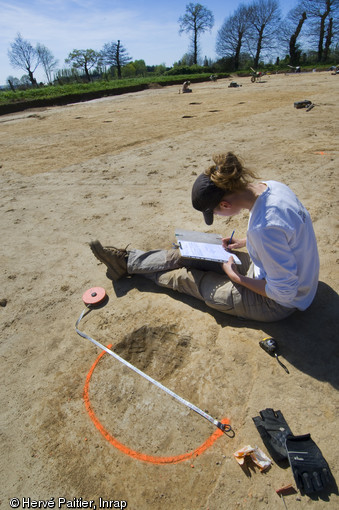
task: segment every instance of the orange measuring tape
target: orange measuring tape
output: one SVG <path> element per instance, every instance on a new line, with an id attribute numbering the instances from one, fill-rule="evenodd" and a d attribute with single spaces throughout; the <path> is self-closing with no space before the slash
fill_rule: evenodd
<path id="1" fill-rule="evenodd" d="M 137 460 L 160 465 L 171 464 L 175 464 L 192 459 L 200 455 L 214 444 L 216 440 L 223 435 L 223 431 L 219 429 L 215 430 L 211 436 L 193 451 L 174 456 L 153 456 L 134 450 L 118 441 L 102 424 L 93 409 L 90 399 L 89 393 L 90 381 L 94 371 L 105 354 L 105 350 L 99 354 L 99 355 L 91 367 L 87 375 L 84 387 L 83 396 L 86 409 L 94 425 L 109 443 L 123 453 Z M 224 418 L 221 422 L 226 425 L 229 425 L 229 420 Z M 111 344 L 106 347 L 111 348 Z"/>
<path id="2" fill-rule="evenodd" d="M 81 336 L 89 340 L 101 349 L 102 351 L 88 373 L 84 389 L 84 397 L 86 408 L 93 422 L 97 428 L 111 444 L 120 450 L 134 458 L 158 464 L 162 464 L 175 463 L 183 461 L 198 455 L 204 451 L 215 442 L 215 440 L 224 433 L 230 437 L 234 437 L 234 432 L 226 418 L 220 421 L 213 418 L 205 412 L 172 391 L 122 358 L 109 348 L 113 346 L 110 345 L 106 347 L 78 329 L 78 326 L 81 320 L 93 307 L 103 303 L 106 297 L 105 289 L 99 288 L 93 288 L 83 294 L 83 300 L 89 310 L 84 309 L 76 323 L 75 330 Z M 215 425 L 218 429 L 198 448 L 192 452 L 173 457 L 155 457 L 146 455 L 135 451 L 117 441 L 103 426 L 95 414 L 90 403 L 89 396 L 89 383 L 94 370 L 100 360 L 106 352 L 128 367 L 167 393 L 171 396 Z"/>

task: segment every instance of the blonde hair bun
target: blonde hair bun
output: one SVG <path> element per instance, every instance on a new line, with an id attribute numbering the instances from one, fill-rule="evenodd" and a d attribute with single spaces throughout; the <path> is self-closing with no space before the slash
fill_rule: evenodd
<path id="1" fill-rule="evenodd" d="M 215 185 L 230 192 L 244 190 L 251 181 L 256 178 L 256 174 L 251 170 L 245 167 L 240 158 L 236 156 L 233 152 L 228 152 L 226 153 L 217 154 L 212 157 L 215 164 L 210 167 L 205 173 Z"/>

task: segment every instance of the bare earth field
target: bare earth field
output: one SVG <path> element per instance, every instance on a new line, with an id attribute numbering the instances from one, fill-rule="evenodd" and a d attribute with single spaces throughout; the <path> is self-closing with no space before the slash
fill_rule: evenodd
<path id="1" fill-rule="evenodd" d="M 339 483 L 338 453 L 339 385 L 338 308 L 338 158 L 339 78 L 323 72 L 298 75 L 272 75 L 253 85 L 249 78 L 235 79 L 242 87 L 228 88 L 231 79 L 193 85 L 193 94 L 179 94 L 177 85 L 67 106 L 33 110 L 0 117 L 0 173 L 1 283 L 0 288 L 1 354 L 1 457 L 0 506 L 10 508 L 10 498 L 19 498 L 20 507 L 31 508 L 27 499 L 48 501 L 57 508 L 84 508 L 85 501 L 93 500 L 97 510 L 102 506 L 101 498 L 111 501 L 111 508 L 123 507 L 126 500 L 130 510 L 284 509 L 284 502 L 276 495 L 276 489 L 295 482 L 290 468 L 275 464 L 263 474 L 256 467 L 244 473 L 232 454 L 246 445 L 256 446 L 268 453 L 251 419 L 267 407 L 281 410 L 294 434 L 311 433 Z M 194 178 L 210 164 L 212 153 L 233 149 L 264 179 L 281 180 L 293 189 L 311 213 L 319 245 L 321 265 L 318 295 L 309 310 L 277 323 L 247 322 L 216 312 L 192 298 L 161 289 L 139 276 L 112 283 L 88 247 L 88 241 L 97 238 L 104 244 L 145 249 L 171 247 L 176 227 L 229 235 L 234 228 L 239 236 L 246 235 L 247 215 L 215 220 L 213 228 L 204 226 L 202 215 L 191 208 L 190 193 Z M 104 307 L 90 312 L 81 322 L 80 329 L 105 345 L 111 344 L 121 356 L 215 418 L 228 418 L 236 435 L 222 435 L 191 456 L 218 429 L 105 353 L 94 368 L 100 349 L 76 334 L 75 323 L 83 309 L 82 294 L 94 285 L 104 287 L 110 299 Z M 308 497 L 297 492 L 284 498 L 288 510 L 339 508 L 338 491 Z M 276 339 L 289 374 L 259 347 L 259 341 L 271 335 Z M 316 106 L 308 112 L 294 108 L 294 101 L 311 100 Z"/>

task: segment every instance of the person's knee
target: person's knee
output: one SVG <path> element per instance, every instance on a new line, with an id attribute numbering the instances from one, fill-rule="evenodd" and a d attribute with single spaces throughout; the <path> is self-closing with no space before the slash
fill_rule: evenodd
<path id="1" fill-rule="evenodd" d="M 165 287 L 170 288 L 181 293 L 187 294 L 202 300 L 202 297 L 199 291 L 199 284 L 202 277 L 202 271 L 190 270 L 184 267 L 159 274 L 157 283 L 161 286 Z"/>
<path id="2" fill-rule="evenodd" d="M 232 284 L 226 275 L 221 275 L 217 273 L 211 272 L 206 272 L 200 282 L 200 286 L 199 290 L 205 302 L 211 306 L 217 306 L 221 305 L 227 308 L 233 308 L 232 288 Z"/>

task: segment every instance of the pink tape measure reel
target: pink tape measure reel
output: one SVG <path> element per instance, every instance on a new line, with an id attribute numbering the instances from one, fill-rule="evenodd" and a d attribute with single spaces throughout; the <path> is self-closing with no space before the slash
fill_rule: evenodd
<path id="1" fill-rule="evenodd" d="M 106 292 L 104 288 L 100 287 L 94 287 L 89 289 L 83 294 L 82 299 L 86 306 L 97 306 L 103 302 L 105 300 L 106 296 Z"/>

